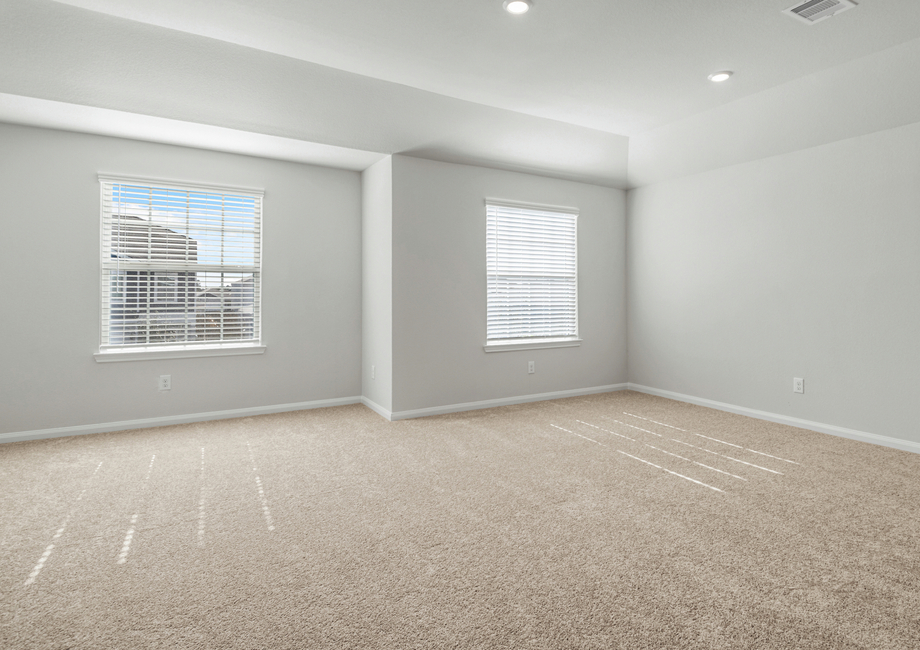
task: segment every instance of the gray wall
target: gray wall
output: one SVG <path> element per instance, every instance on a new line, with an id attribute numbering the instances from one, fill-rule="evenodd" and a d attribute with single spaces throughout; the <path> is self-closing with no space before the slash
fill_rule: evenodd
<path id="1" fill-rule="evenodd" d="M 916 335 L 920 296 L 920 123 L 653 184 L 628 192 L 524 174 L 396 156 L 359 173 L 141 142 L 0 124 L 0 182 L 4 235 L 0 240 L 0 290 L 5 308 L 2 330 L 7 343 L 0 355 L 0 434 L 363 395 L 395 412 L 627 382 L 627 311 L 629 382 L 812 421 L 920 442 L 910 405 L 920 386 L 920 341 Z M 99 172 L 265 188 L 264 328 L 266 355 L 97 364 L 93 359 L 99 336 Z M 485 196 L 578 207 L 581 348 L 485 353 Z M 172 374 L 173 391 L 157 392 L 156 376 Z M 806 378 L 805 395 L 791 393 L 793 376 Z M 526 373 L 528 360 L 536 360 L 537 374 Z M 377 380 L 370 380 L 370 364 L 377 365 Z"/>
<path id="2" fill-rule="evenodd" d="M 0 433 L 14 432 L 354 396 L 361 394 L 361 183 L 359 173 L 164 145 L 0 124 L 0 188 L 3 234 L 0 238 L 0 294 L 3 298 L 3 348 L 0 354 Z M 93 358 L 99 342 L 99 172 L 264 188 L 263 338 L 269 349 L 264 355 L 97 364 Z M 172 391 L 159 393 L 155 379 L 161 374 L 172 374 Z"/>
<path id="3" fill-rule="evenodd" d="M 361 377 L 363 396 L 388 411 L 392 410 L 392 341 L 393 337 L 392 316 L 392 270 L 393 266 L 392 237 L 393 212 L 392 207 L 392 159 L 388 157 L 362 172 L 362 362 Z M 371 373 L 372 366 L 376 368 L 375 377 Z"/>
<path id="4" fill-rule="evenodd" d="M 770 412 L 920 442 L 920 431 L 912 405 L 920 389 L 920 123 L 655 184 L 628 192 L 629 377 L 638 384 Z M 792 394 L 792 377 L 805 377 L 805 394 Z"/>
<path id="5" fill-rule="evenodd" d="M 493 169 L 393 156 L 393 412 L 556 391 L 604 386 L 626 381 L 625 296 L 625 191 Z M 579 317 L 582 345 L 576 348 L 484 353 L 486 320 L 485 197 L 576 207 L 580 210 L 578 226 Z M 536 361 L 536 374 L 527 374 L 527 361 Z"/>

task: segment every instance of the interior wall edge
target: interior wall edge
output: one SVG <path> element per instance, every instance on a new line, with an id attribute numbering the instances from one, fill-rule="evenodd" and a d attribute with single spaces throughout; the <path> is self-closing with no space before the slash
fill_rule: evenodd
<path id="1" fill-rule="evenodd" d="M 393 421 L 392 412 L 363 395 L 360 399 L 360 403 L 364 405 L 384 418 L 390 421 Z"/>
<path id="2" fill-rule="evenodd" d="M 519 404 L 626 390 L 631 386 L 626 383 L 567 390 L 427 408 L 393 413 L 364 396 L 354 396 L 287 404 L 245 408 L 221 411 L 150 418 L 18 432 L 0 433 L 0 444 L 81 435 L 148 428 L 188 423 L 264 415 L 277 413 L 357 404 L 361 404 L 388 420 L 393 421 Z"/>
<path id="3" fill-rule="evenodd" d="M 390 413 L 390 417 L 392 421 L 491 408 L 533 402 L 550 400 L 626 390 L 629 388 L 627 382 L 609 385 L 565 390 L 503 398 L 425 408 Z"/>
<path id="4" fill-rule="evenodd" d="M 759 410 L 675 392 L 629 382 L 628 390 L 639 392 L 697 405 L 803 429 L 911 452 L 920 454 L 920 443 L 901 439 L 837 426 Z"/>
<path id="5" fill-rule="evenodd" d="M 51 438 L 148 428 L 180 424 L 255 416 L 286 412 L 355 404 L 362 403 L 362 397 L 358 396 L 345 397 L 285 404 L 254 407 L 190 414 L 165 416 L 122 421 L 17 432 L 0 433 L 0 444 Z"/>

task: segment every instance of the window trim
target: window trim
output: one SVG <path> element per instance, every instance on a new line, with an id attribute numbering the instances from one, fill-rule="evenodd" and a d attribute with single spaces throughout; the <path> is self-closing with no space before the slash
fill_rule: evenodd
<path id="1" fill-rule="evenodd" d="M 543 349 L 574 347 L 579 347 L 583 339 L 576 337 L 569 337 L 563 338 L 534 339 L 525 339 L 519 342 L 510 342 L 514 339 L 509 339 L 499 340 L 493 343 L 487 343 L 482 347 L 486 353 L 522 350 Z"/>
<path id="2" fill-rule="evenodd" d="M 259 344 L 248 345 L 234 344 L 232 345 L 186 348 L 176 346 L 153 350 L 123 349 L 110 349 L 94 353 L 95 360 L 99 363 L 149 360 L 224 356 L 249 355 L 263 354 L 267 350 L 267 346 Z"/>
<path id="3" fill-rule="evenodd" d="M 489 206 L 497 206 L 557 212 L 571 215 L 575 217 L 575 248 L 574 252 L 575 264 L 575 335 L 561 337 L 505 339 L 486 340 L 483 347 L 485 353 L 572 347 L 579 347 L 583 340 L 580 335 L 578 259 L 578 229 L 580 210 L 576 207 L 537 203 L 486 197 L 484 203 L 487 216 Z M 488 270 L 486 276 L 486 312 L 488 315 Z M 488 321 L 485 328 L 488 335 Z"/>
<path id="4" fill-rule="evenodd" d="M 264 189 L 244 186 L 208 184 L 149 176 L 137 176 L 99 172 L 97 176 L 100 193 L 98 279 L 105 271 L 102 253 L 105 242 L 105 208 L 104 201 L 105 183 L 121 183 L 147 185 L 158 188 L 191 191 L 230 193 L 239 193 L 259 198 L 259 223 L 258 227 L 259 249 L 258 281 L 259 309 L 259 339 L 237 343 L 228 341 L 193 345 L 182 343 L 149 347 L 140 346 L 111 348 L 104 345 L 102 337 L 102 324 L 105 311 L 104 298 L 101 290 L 97 323 L 99 336 L 96 351 L 93 355 L 97 363 L 166 359 L 263 354 L 268 349 L 264 343 L 261 318 L 262 262 L 264 251 Z"/>

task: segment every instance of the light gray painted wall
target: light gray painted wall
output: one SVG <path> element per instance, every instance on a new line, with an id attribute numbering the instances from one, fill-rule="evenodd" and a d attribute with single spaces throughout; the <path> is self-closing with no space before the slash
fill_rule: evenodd
<path id="1" fill-rule="evenodd" d="M 393 412 L 564 390 L 609 385 L 626 381 L 625 298 L 625 193 L 621 190 L 490 169 L 394 155 L 393 160 Z M 485 197 L 576 207 L 580 210 L 578 228 L 580 333 L 585 342 L 577 348 L 484 353 L 486 318 Z M 527 374 L 527 361 L 536 361 L 536 374 Z"/>
<path id="2" fill-rule="evenodd" d="M 111 138 L 0 124 L 0 220 L 0 295 L 3 301 L 0 389 L 0 433 L 281 404 L 359 395 L 361 351 L 361 218 L 360 175 L 355 172 Z M 268 350 L 264 355 L 97 364 L 93 358 L 99 342 L 99 172 L 264 188 L 263 331 Z M 172 391 L 159 393 L 155 379 L 161 374 L 172 374 Z"/>
<path id="3" fill-rule="evenodd" d="M 635 383 L 736 405 L 917 442 L 920 436 L 914 404 L 920 391 L 920 123 L 672 180 L 628 192 L 629 377 Z M 792 393 L 792 377 L 805 377 L 805 394 Z"/>
<path id="4" fill-rule="evenodd" d="M 393 266 L 392 243 L 393 200 L 392 183 L 392 158 L 388 157 L 362 172 L 362 338 L 363 344 L 361 376 L 363 396 L 387 410 L 392 410 L 392 312 Z M 375 378 L 371 376 L 371 366 L 376 367 Z"/>

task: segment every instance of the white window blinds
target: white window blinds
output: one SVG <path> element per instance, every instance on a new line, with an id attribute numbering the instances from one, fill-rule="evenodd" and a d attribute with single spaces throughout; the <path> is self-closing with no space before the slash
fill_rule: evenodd
<path id="1" fill-rule="evenodd" d="M 530 207 L 521 207 L 488 202 L 487 207 L 487 342 L 572 338 L 578 335 L 577 312 L 577 213 Z"/>
<path id="2" fill-rule="evenodd" d="M 252 345 L 260 342 L 261 192 L 178 185 L 100 176 L 102 203 L 101 287 L 102 307 L 100 351 Z"/>

